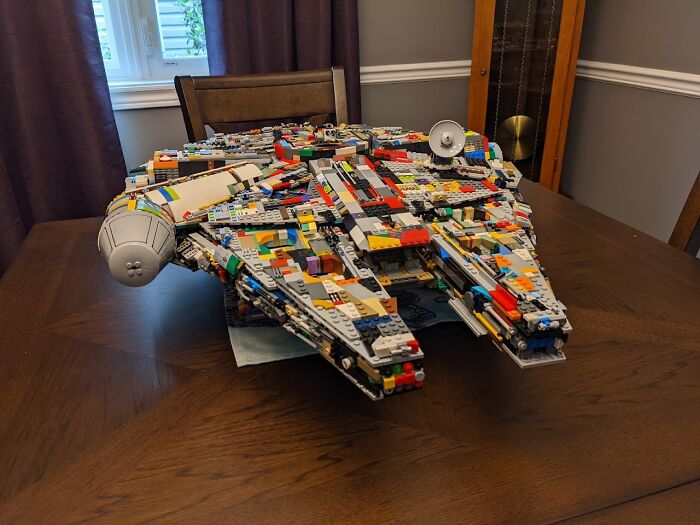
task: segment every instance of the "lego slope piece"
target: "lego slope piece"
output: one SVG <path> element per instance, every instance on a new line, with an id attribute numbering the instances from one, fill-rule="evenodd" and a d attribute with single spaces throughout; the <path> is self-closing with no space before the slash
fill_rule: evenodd
<path id="1" fill-rule="evenodd" d="M 125 191 L 110 203 L 97 245 L 115 278 L 132 287 L 149 283 L 167 262 L 212 274 L 224 284 L 228 325 L 247 328 L 247 339 L 268 330 L 284 330 L 320 355 L 346 379 L 373 400 L 422 388 L 425 380 L 424 352 L 396 297 L 422 290 L 445 296 L 447 306 L 477 337 L 487 337 L 522 368 L 564 361 L 563 347 L 572 329 L 564 308 L 555 296 L 538 258 L 530 208 L 516 190 L 521 176 L 514 165 L 500 159 L 500 149 L 481 135 L 465 130 L 453 122 L 443 122 L 429 135 L 396 127 L 282 125 L 232 134 L 217 134 L 205 141 L 186 145 L 180 150 L 160 150 L 141 169 L 127 177 Z"/>

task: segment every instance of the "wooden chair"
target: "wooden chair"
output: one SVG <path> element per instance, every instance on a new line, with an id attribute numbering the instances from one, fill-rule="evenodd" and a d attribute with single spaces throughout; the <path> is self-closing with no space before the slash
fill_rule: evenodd
<path id="1" fill-rule="evenodd" d="M 668 243 L 696 257 L 700 248 L 700 173 L 699 173 L 682 210 Z"/>
<path id="2" fill-rule="evenodd" d="M 343 68 L 277 73 L 228 76 L 175 76 L 175 85 L 183 114 L 189 141 L 207 139 L 205 123 L 217 132 L 229 132 L 242 128 L 233 124 L 271 120 L 278 122 L 307 120 L 316 124 L 332 121 L 336 123 L 347 123 L 347 104 Z"/>

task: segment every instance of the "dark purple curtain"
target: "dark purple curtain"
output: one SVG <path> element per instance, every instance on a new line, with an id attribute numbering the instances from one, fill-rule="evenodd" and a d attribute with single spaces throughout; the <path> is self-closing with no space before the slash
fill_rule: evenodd
<path id="1" fill-rule="evenodd" d="M 91 0 L 0 0 L 0 274 L 6 269 L 32 225 L 37 222 L 100 215 L 111 198 L 123 188 L 125 167 L 112 109 Z"/>
<path id="2" fill-rule="evenodd" d="M 332 66 L 343 66 L 345 71 L 349 118 L 350 122 L 360 122 L 361 118 L 357 0 L 202 0 L 205 24 L 210 75 L 229 75 L 253 73 L 265 73 L 328 68 Z"/>

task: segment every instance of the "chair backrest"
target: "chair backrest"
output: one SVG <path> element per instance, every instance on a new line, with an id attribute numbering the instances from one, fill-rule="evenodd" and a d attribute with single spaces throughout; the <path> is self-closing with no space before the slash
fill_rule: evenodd
<path id="1" fill-rule="evenodd" d="M 671 245 L 685 251 L 695 257 L 700 249 L 700 173 L 699 173 L 682 210 L 669 241 Z"/>
<path id="2" fill-rule="evenodd" d="M 347 123 L 347 108 L 344 73 L 342 67 L 333 69 L 229 76 L 175 76 L 175 85 L 183 114 L 189 140 L 194 141 L 206 139 L 205 123 L 217 132 L 229 132 L 234 130 L 231 124 L 272 120 L 279 122 L 314 117 L 311 121 L 318 124 L 330 121 L 337 123 Z"/>

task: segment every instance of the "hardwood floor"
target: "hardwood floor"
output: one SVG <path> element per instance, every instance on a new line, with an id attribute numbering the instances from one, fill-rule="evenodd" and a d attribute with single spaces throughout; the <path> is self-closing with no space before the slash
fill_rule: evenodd
<path id="1" fill-rule="evenodd" d="M 684 253 L 540 187 L 523 182 L 523 192 L 533 206 L 540 253 L 558 297 L 567 304 L 574 329 L 563 365 L 523 371 L 483 339 L 477 340 L 459 323 L 433 327 L 419 334 L 426 356 L 426 387 L 373 404 L 318 356 L 237 370 L 229 347 L 220 284 L 208 276 L 170 266 L 148 287 L 131 290 L 112 281 L 95 248 L 99 218 L 36 225 L 15 263 L 0 282 L 0 335 L 0 523 L 120 522 L 172 522 L 325 523 L 329 522 L 540 523 L 564 521 L 591 523 L 700 522 L 700 322 L 700 262 Z"/>

